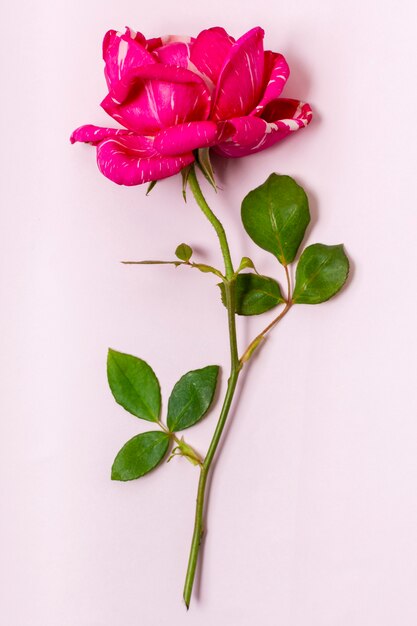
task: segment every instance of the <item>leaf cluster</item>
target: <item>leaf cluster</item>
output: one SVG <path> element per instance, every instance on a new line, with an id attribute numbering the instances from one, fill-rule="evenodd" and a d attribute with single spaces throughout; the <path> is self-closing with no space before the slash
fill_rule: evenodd
<path id="1" fill-rule="evenodd" d="M 111 476 L 113 480 L 127 481 L 141 477 L 156 467 L 166 455 L 170 445 L 174 440 L 177 444 L 177 452 L 195 464 L 199 459 L 198 455 L 183 439 L 179 440 L 174 434 L 194 425 L 204 417 L 212 404 L 217 384 L 219 368 L 216 364 L 188 372 L 179 379 L 172 390 L 168 402 L 166 427 L 160 419 L 162 401 L 160 385 L 153 369 L 143 360 L 137 357 L 110 349 L 108 353 L 107 366 L 107 376 L 109 385 L 115 400 L 127 411 L 138 418 L 157 424 L 161 430 L 154 430 L 136 435 L 125 444 L 118 453 L 113 463 Z"/>

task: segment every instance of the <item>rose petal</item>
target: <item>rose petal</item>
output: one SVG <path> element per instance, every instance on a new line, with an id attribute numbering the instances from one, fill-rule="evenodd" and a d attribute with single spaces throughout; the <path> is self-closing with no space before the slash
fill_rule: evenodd
<path id="1" fill-rule="evenodd" d="M 262 87 L 264 68 L 263 38 L 264 32 L 261 28 L 256 27 L 241 37 L 230 49 L 228 56 L 220 73 L 216 89 L 211 119 L 218 120 L 244 115 L 250 112 L 259 100 Z"/>
<path id="2" fill-rule="evenodd" d="M 271 101 L 279 97 L 285 85 L 290 73 L 289 67 L 283 55 L 274 53 L 266 50 L 265 55 L 264 85 L 265 86 L 262 98 L 254 110 L 253 113 L 257 114 Z"/>
<path id="3" fill-rule="evenodd" d="M 309 104 L 295 99 L 287 98 L 279 98 L 270 102 L 264 109 L 260 117 L 270 123 L 279 121 L 293 127 L 292 130 L 297 130 L 294 123 L 296 123 L 300 129 L 301 128 L 309 124 L 313 116 L 311 108 Z"/>
<path id="4" fill-rule="evenodd" d="M 312 118 L 312 112 L 309 104 L 291 99 L 278 99 L 268 104 L 263 113 L 263 117 L 249 116 L 231 119 L 229 123 L 234 126 L 235 132 L 227 141 L 220 144 L 214 148 L 217 153 L 227 157 L 242 157 L 265 149 L 281 140 L 291 133 L 308 125 Z"/>
<path id="5" fill-rule="evenodd" d="M 201 78 L 189 71 L 183 68 L 171 66 L 159 63 L 155 63 L 140 67 L 130 68 L 125 74 L 123 78 L 115 83 L 112 87 L 109 94 L 119 105 L 133 96 L 132 91 L 137 90 L 138 85 L 145 80 L 159 80 L 162 82 L 177 84 L 188 84 L 197 85 L 204 88 Z"/>
<path id="6" fill-rule="evenodd" d="M 184 152 L 189 152 L 199 148 L 208 147 L 212 146 L 219 142 L 224 140 L 235 132 L 233 126 L 223 122 L 217 123 L 210 121 L 204 121 L 200 122 L 191 122 L 170 127 L 159 132 L 155 139 L 154 148 L 163 155 L 176 155 L 179 151 Z"/>
<path id="7" fill-rule="evenodd" d="M 134 135 L 106 139 L 97 146 L 97 161 L 100 171 L 108 178 L 117 184 L 131 186 L 165 178 L 177 173 L 187 165 L 194 161 L 193 153 L 187 153 L 175 156 L 162 156 L 153 148 L 153 138 Z"/>
<path id="8" fill-rule="evenodd" d="M 158 38 L 153 38 L 146 40 L 146 43 L 145 48 L 150 52 L 152 52 L 157 48 L 163 45 L 162 42 L 162 38 L 160 37 L 156 37 Z"/>
<path id="9" fill-rule="evenodd" d="M 161 37 L 162 45 L 168 45 L 172 43 L 179 42 L 190 44 L 195 40 L 191 37 L 187 35 L 165 35 Z"/>
<path id="10" fill-rule="evenodd" d="M 235 40 L 222 28 L 218 27 L 214 27 L 203 31 L 198 35 L 191 48 L 190 60 L 197 70 L 206 76 L 214 83 L 216 83 L 228 54 Z"/>
<path id="11" fill-rule="evenodd" d="M 189 44 L 182 42 L 173 42 L 159 47 L 154 51 L 154 55 L 161 64 L 186 68 L 188 67 L 190 55 L 190 51 Z"/>
<path id="12" fill-rule="evenodd" d="M 207 119 L 210 108 L 210 95 L 201 78 L 187 69 L 157 64 L 132 69 L 128 71 L 122 80 L 113 85 L 110 93 L 101 104 L 105 111 L 124 126 L 139 133 L 152 134 L 163 128 L 190 121 Z"/>
<path id="13" fill-rule="evenodd" d="M 96 145 L 105 139 L 122 135 L 129 135 L 133 134 L 132 132 L 124 129 L 106 128 L 100 127 L 93 125 L 83 125 L 72 132 L 70 139 L 71 143 L 80 142 L 89 143 Z"/>
<path id="14" fill-rule="evenodd" d="M 145 49 L 146 44 L 146 40 L 141 33 L 138 33 L 127 27 L 125 33 L 119 33 L 113 30 L 107 32 L 103 41 L 103 58 L 105 62 L 105 76 L 109 89 L 117 82 L 124 77 L 125 73 L 132 68 L 152 64 L 156 62 L 151 53 Z"/>

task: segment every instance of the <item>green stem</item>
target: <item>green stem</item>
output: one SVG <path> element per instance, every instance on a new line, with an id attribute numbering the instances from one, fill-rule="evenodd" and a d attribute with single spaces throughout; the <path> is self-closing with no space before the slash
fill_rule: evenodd
<path id="1" fill-rule="evenodd" d="M 231 370 L 225 397 L 216 428 L 201 469 L 198 487 L 193 535 L 192 540 L 186 576 L 183 595 L 187 609 L 189 608 L 202 536 L 203 536 L 203 526 L 205 491 L 211 465 L 221 438 L 231 406 L 241 367 L 238 355 L 235 316 L 235 280 L 234 271 L 226 235 L 222 224 L 210 209 L 203 195 L 196 176 L 195 169 L 191 168 L 188 180 L 191 189 L 198 204 L 216 231 L 222 252 L 225 266 L 225 289 L 229 334 L 231 362 Z"/>
<path id="2" fill-rule="evenodd" d="M 271 323 L 260 333 L 251 342 L 243 354 L 240 360 L 241 366 L 249 360 L 256 349 L 264 339 L 266 334 L 272 330 L 285 316 L 293 305 L 292 301 L 288 301 L 285 307 L 282 311 L 277 317 L 273 319 Z"/>
<path id="3" fill-rule="evenodd" d="M 227 239 L 224 229 L 221 223 L 211 210 L 202 193 L 193 167 L 190 171 L 188 180 L 191 189 L 198 204 L 215 229 L 218 237 L 225 265 L 225 275 L 223 279 L 225 290 L 230 345 L 231 369 L 225 396 L 217 425 L 205 458 L 200 468 L 200 475 L 198 487 L 193 535 L 192 540 L 183 594 L 185 604 L 189 609 L 200 546 L 203 534 L 203 526 L 205 495 L 205 491 L 212 462 L 216 452 L 229 414 L 241 369 L 257 347 L 263 340 L 266 334 L 285 316 L 292 306 L 290 278 L 288 268 L 285 267 L 287 279 L 288 294 L 285 308 L 249 345 L 240 360 L 238 354 L 235 317 L 236 313 L 236 290 L 235 286 L 236 280 Z"/>
<path id="4" fill-rule="evenodd" d="M 188 610 L 189 608 L 200 546 L 203 535 L 203 522 L 205 495 L 205 491 L 211 463 L 215 454 L 229 413 L 239 375 L 239 371 L 237 368 L 230 376 L 224 402 L 217 426 L 206 457 L 201 468 L 197 495 L 194 528 L 187 570 L 183 594 L 184 600 Z"/>
<path id="5" fill-rule="evenodd" d="M 210 208 L 204 197 L 197 178 L 194 166 L 189 171 L 188 182 L 197 203 L 215 230 L 218 237 L 224 261 L 225 269 L 225 274 L 227 279 L 232 279 L 234 272 L 227 238 L 222 224 Z"/>

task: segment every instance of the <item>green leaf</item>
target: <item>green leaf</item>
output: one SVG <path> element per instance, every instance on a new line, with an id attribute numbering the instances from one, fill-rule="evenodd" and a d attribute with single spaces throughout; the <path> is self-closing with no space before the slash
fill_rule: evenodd
<path id="1" fill-rule="evenodd" d="M 194 466 L 201 465 L 203 461 L 200 456 L 190 445 L 185 442 L 183 436 L 178 444 L 179 452 L 180 450 L 181 455 L 188 459 Z"/>
<path id="2" fill-rule="evenodd" d="M 293 303 L 317 304 L 328 300 L 340 290 L 346 281 L 349 271 L 349 261 L 343 249 L 343 245 L 328 246 L 323 244 L 313 244 L 305 249 L 301 256 L 297 266 L 295 286 L 293 297 Z"/>
<path id="3" fill-rule="evenodd" d="M 206 414 L 213 400 L 217 382 L 219 367 L 215 365 L 188 372 L 175 384 L 168 402 L 168 406 L 167 425 L 171 432 L 176 432 L 187 428 L 195 424 Z"/>
<path id="4" fill-rule="evenodd" d="M 192 256 L 193 252 L 192 248 L 188 245 L 184 243 L 181 243 L 176 249 L 175 254 L 181 261 L 188 262 Z"/>
<path id="5" fill-rule="evenodd" d="M 279 304 L 285 301 L 281 293 L 279 285 L 274 279 L 268 277 L 250 273 L 239 274 L 236 278 L 236 314 L 247 316 L 261 314 L 275 307 Z M 222 302 L 226 307 L 225 292 L 224 284 L 219 284 L 222 297 Z"/>
<path id="6" fill-rule="evenodd" d="M 224 278 L 221 272 L 215 268 L 209 265 L 200 263 L 192 263 L 191 266 L 196 269 L 197 269 L 203 273 L 210 273 L 214 274 L 220 278 Z"/>
<path id="7" fill-rule="evenodd" d="M 176 456 L 181 456 L 186 458 L 191 464 L 195 466 L 202 465 L 203 461 L 199 454 L 188 444 L 187 444 L 182 437 L 178 442 L 178 445 L 173 449 L 169 458 L 168 462 Z"/>
<path id="8" fill-rule="evenodd" d="M 292 262 L 303 239 L 310 217 L 307 197 L 303 189 L 291 177 L 272 173 L 263 184 L 252 191 L 244 198 L 242 205 L 242 219 L 244 227 L 248 234 L 257 245 L 275 255 L 281 264 L 285 266 Z"/>
<path id="9" fill-rule="evenodd" d="M 252 356 L 254 352 L 258 347 L 265 339 L 265 335 L 259 335 L 258 337 L 254 339 L 240 359 L 242 364 L 247 362 Z"/>
<path id="10" fill-rule="evenodd" d="M 159 417 L 161 405 L 161 395 L 159 382 L 151 367 L 144 361 L 136 357 L 109 349 L 107 363 L 107 373 L 109 385 L 116 401 L 128 411 L 137 417 L 150 421 L 157 422 Z"/>
<path id="11" fill-rule="evenodd" d="M 237 274 L 244 270 L 249 268 L 254 270 L 257 274 L 258 273 L 256 269 L 252 260 L 248 257 L 242 257 L 240 264 L 236 272 Z"/>
<path id="12" fill-rule="evenodd" d="M 186 192 L 187 190 L 188 180 L 190 172 L 192 165 L 187 166 L 181 170 L 182 180 L 182 193 L 184 201 L 185 202 L 187 202 Z"/>
<path id="13" fill-rule="evenodd" d="M 114 461 L 111 472 L 111 476 L 112 480 L 127 481 L 136 479 L 146 474 L 156 467 L 161 461 L 165 455 L 168 449 L 170 438 L 168 433 L 157 431 L 150 431 L 138 435 L 129 440 L 121 449 L 118 453 Z"/>
<path id="14" fill-rule="evenodd" d="M 214 175 L 213 169 L 211 164 L 210 155 L 210 148 L 200 148 L 197 152 L 198 156 L 197 163 L 199 166 L 205 177 L 215 190 L 217 193 L 217 186 Z"/>
<path id="15" fill-rule="evenodd" d="M 150 182 L 147 188 L 146 194 L 144 195 L 148 196 L 152 190 L 156 185 L 158 181 L 156 180 Z"/>

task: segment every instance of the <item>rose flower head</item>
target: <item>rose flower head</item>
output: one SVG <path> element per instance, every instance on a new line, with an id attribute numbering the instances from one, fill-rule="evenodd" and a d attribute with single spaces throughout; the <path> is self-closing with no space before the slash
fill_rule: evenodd
<path id="1" fill-rule="evenodd" d="M 72 133 L 71 142 L 86 142 L 97 146 L 97 166 L 107 178 L 121 185 L 136 185 L 165 178 L 177 173 L 195 160 L 194 150 L 210 148 L 223 157 L 240 157 L 249 155 L 269 147 L 293 132 L 308 125 L 312 117 L 311 107 L 306 103 L 279 97 L 289 76 L 289 68 L 282 54 L 263 50 L 264 31 L 257 26 L 236 40 L 219 26 L 202 31 L 196 38 L 172 36 L 149 39 L 127 27 L 123 34 L 110 29 L 104 37 L 103 53 L 108 94 L 100 105 L 122 128 L 103 128 L 91 125 L 81 126 Z"/>

